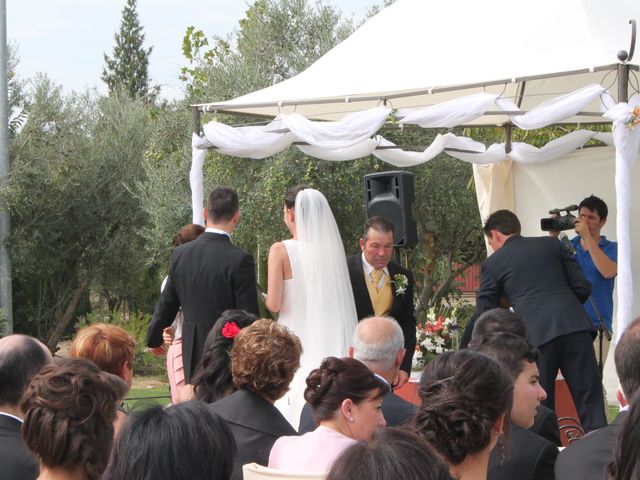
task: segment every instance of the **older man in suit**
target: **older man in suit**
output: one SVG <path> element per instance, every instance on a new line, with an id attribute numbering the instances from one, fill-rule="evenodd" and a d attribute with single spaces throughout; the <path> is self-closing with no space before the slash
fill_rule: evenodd
<path id="1" fill-rule="evenodd" d="M 402 329 L 394 319 L 386 317 L 370 317 L 361 321 L 356 328 L 354 336 L 354 345 L 349 347 L 349 356 L 362 362 L 374 373 L 378 375 L 391 385 L 397 377 L 399 369 L 405 355 L 404 342 Z M 414 414 L 416 409 L 414 405 L 395 394 L 391 390 L 383 397 L 382 410 L 387 426 L 399 426 L 407 423 Z M 299 433 L 303 434 L 314 430 L 317 426 L 312 416 L 309 403 L 304 405 L 300 419 Z"/>
<path id="2" fill-rule="evenodd" d="M 480 289 L 477 296 L 475 312 L 464 334 L 463 345 L 467 343 L 472 331 L 475 319 L 486 310 L 499 306 L 501 299 L 506 297 L 515 312 L 521 315 L 526 328 L 528 338 L 537 346 L 541 353 L 538 363 L 541 384 L 547 393 L 547 400 L 543 403 L 550 408 L 555 408 L 555 382 L 558 370 L 562 370 L 570 390 L 583 426 L 588 431 L 607 425 L 604 406 L 603 391 L 594 353 L 591 334 L 593 326 L 581 304 L 590 296 L 591 289 L 578 264 L 564 249 L 561 243 L 551 237 L 522 237 L 520 223 L 513 211 L 500 210 L 491 214 L 484 225 L 484 232 L 494 253 L 482 263 Z"/>
<path id="3" fill-rule="evenodd" d="M 23 413 L 19 408 L 19 401 L 24 391 L 31 380 L 44 366 L 52 362 L 52 356 L 48 349 L 39 341 L 29 336 L 15 334 L 0 339 L 0 467 L 2 471 L 0 477 L 15 480 L 32 480 L 38 477 L 39 473 L 38 461 L 28 450 L 22 439 L 21 430 L 23 419 Z"/>
<path id="4" fill-rule="evenodd" d="M 171 265 L 167 282 L 154 312 L 147 336 L 147 344 L 155 353 L 164 354 L 162 333 L 174 320 L 178 310 L 182 307 L 184 318 L 182 341 L 185 380 L 187 384 L 200 360 L 207 334 L 223 311 L 230 309 L 242 309 L 257 315 L 258 310 L 255 270 L 253 256 L 230 243 L 230 237 L 240 219 L 238 194 L 230 187 L 218 187 L 211 192 L 204 214 L 207 228 L 197 239 L 177 247 L 172 254 Z"/>
<path id="5" fill-rule="evenodd" d="M 565 480 L 601 480 L 608 477 L 605 468 L 613 459 L 613 453 L 623 421 L 627 418 L 629 411 L 625 408 L 620 411 L 612 424 L 592 432 L 578 440 L 573 442 L 564 450 L 560 454 L 557 460 L 555 470 L 557 478 Z M 616 346 L 614 355 L 615 365 L 621 387 L 619 395 L 622 404 L 626 404 L 627 400 L 635 397 L 640 391 L 640 317 L 636 317 L 622 335 Z"/>
<path id="6" fill-rule="evenodd" d="M 359 321 L 370 316 L 389 316 L 396 320 L 402 329 L 404 336 L 405 355 L 395 385 L 400 386 L 407 382 L 410 374 L 413 355 L 416 343 L 416 324 L 413 297 L 414 287 L 414 278 L 410 271 L 391 261 L 393 252 L 394 224 L 382 217 L 374 216 L 365 222 L 362 236 L 360 240 L 361 254 L 350 256 L 347 261 Z"/>

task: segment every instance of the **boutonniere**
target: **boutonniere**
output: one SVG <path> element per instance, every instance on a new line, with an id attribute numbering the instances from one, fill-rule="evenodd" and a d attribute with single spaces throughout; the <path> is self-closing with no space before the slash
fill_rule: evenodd
<path id="1" fill-rule="evenodd" d="M 640 106 L 634 108 L 629 119 L 626 123 L 626 126 L 628 130 L 633 130 L 636 126 L 640 125 Z"/>
<path id="2" fill-rule="evenodd" d="M 393 278 L 392 282 L 394 286 L 396 295 L 404 295 L 408 286 L 408 279 L 406 275 L 402 274 L 395 274 Z"/>

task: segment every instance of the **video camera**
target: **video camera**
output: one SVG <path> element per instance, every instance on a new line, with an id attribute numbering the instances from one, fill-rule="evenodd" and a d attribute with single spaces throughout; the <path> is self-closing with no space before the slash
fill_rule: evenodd
<path id="1" fill-rule="evenodd" d="M 578 205 L 571 205 L 564 208 L 558 208 L 550 210 L 549 214 L 557 215 L 556 217 L 544 218 L 540 220 L 541 231 L 557 231 L 570 230 L 575 228 L 576 216 L 571 214 L 572 211 L 578 211 Z M 562 212 L 567 212 L 563 216 Z"/>

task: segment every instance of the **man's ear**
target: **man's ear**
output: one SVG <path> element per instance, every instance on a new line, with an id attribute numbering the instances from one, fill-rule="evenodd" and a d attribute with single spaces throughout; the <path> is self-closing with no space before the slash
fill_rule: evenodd
<path id="1" fill-rule="evenodd" d="M 360 238 L 359 243 L 361 251 L 364 251 L 366 243 L 364 239 L 362 238 Z"/>
<path id="2" fill-rule="evenodd" d="M 207 224 L 208 214 L 208 210 L 205 206 L 204 211 L 204 212 L 203 216 L 205 225 Z"/>
<path id="3" fill-rule="evenodd" d="M 349 346 L 348 349 L 348 357 L 350 358 L 354 358 L 354 348 L 353 346 Z"/>
<path id="4" fill-rule="evenodd" d="M 406 350 L 407 349 L 404 348 L 400 349 L 396 356 L 394 363 L 394 368 L 399 367 L 402 363 L 406 354 Z"/>

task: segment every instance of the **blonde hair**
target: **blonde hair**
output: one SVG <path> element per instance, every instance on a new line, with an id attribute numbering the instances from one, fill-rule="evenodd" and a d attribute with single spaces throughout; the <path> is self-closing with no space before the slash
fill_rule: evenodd
<path id="1" fill-rule="evenodd" d="M 99 323 L 87 326 L 78 331 L 71 345 L 70 356 L 89 359 L 97 365 L 103 371 L 120 376 L 123 364 L 127 362 L 131 366 L 134 358 L 135 344 L 135 338 L 122 328 L 115 325 Z"/>

